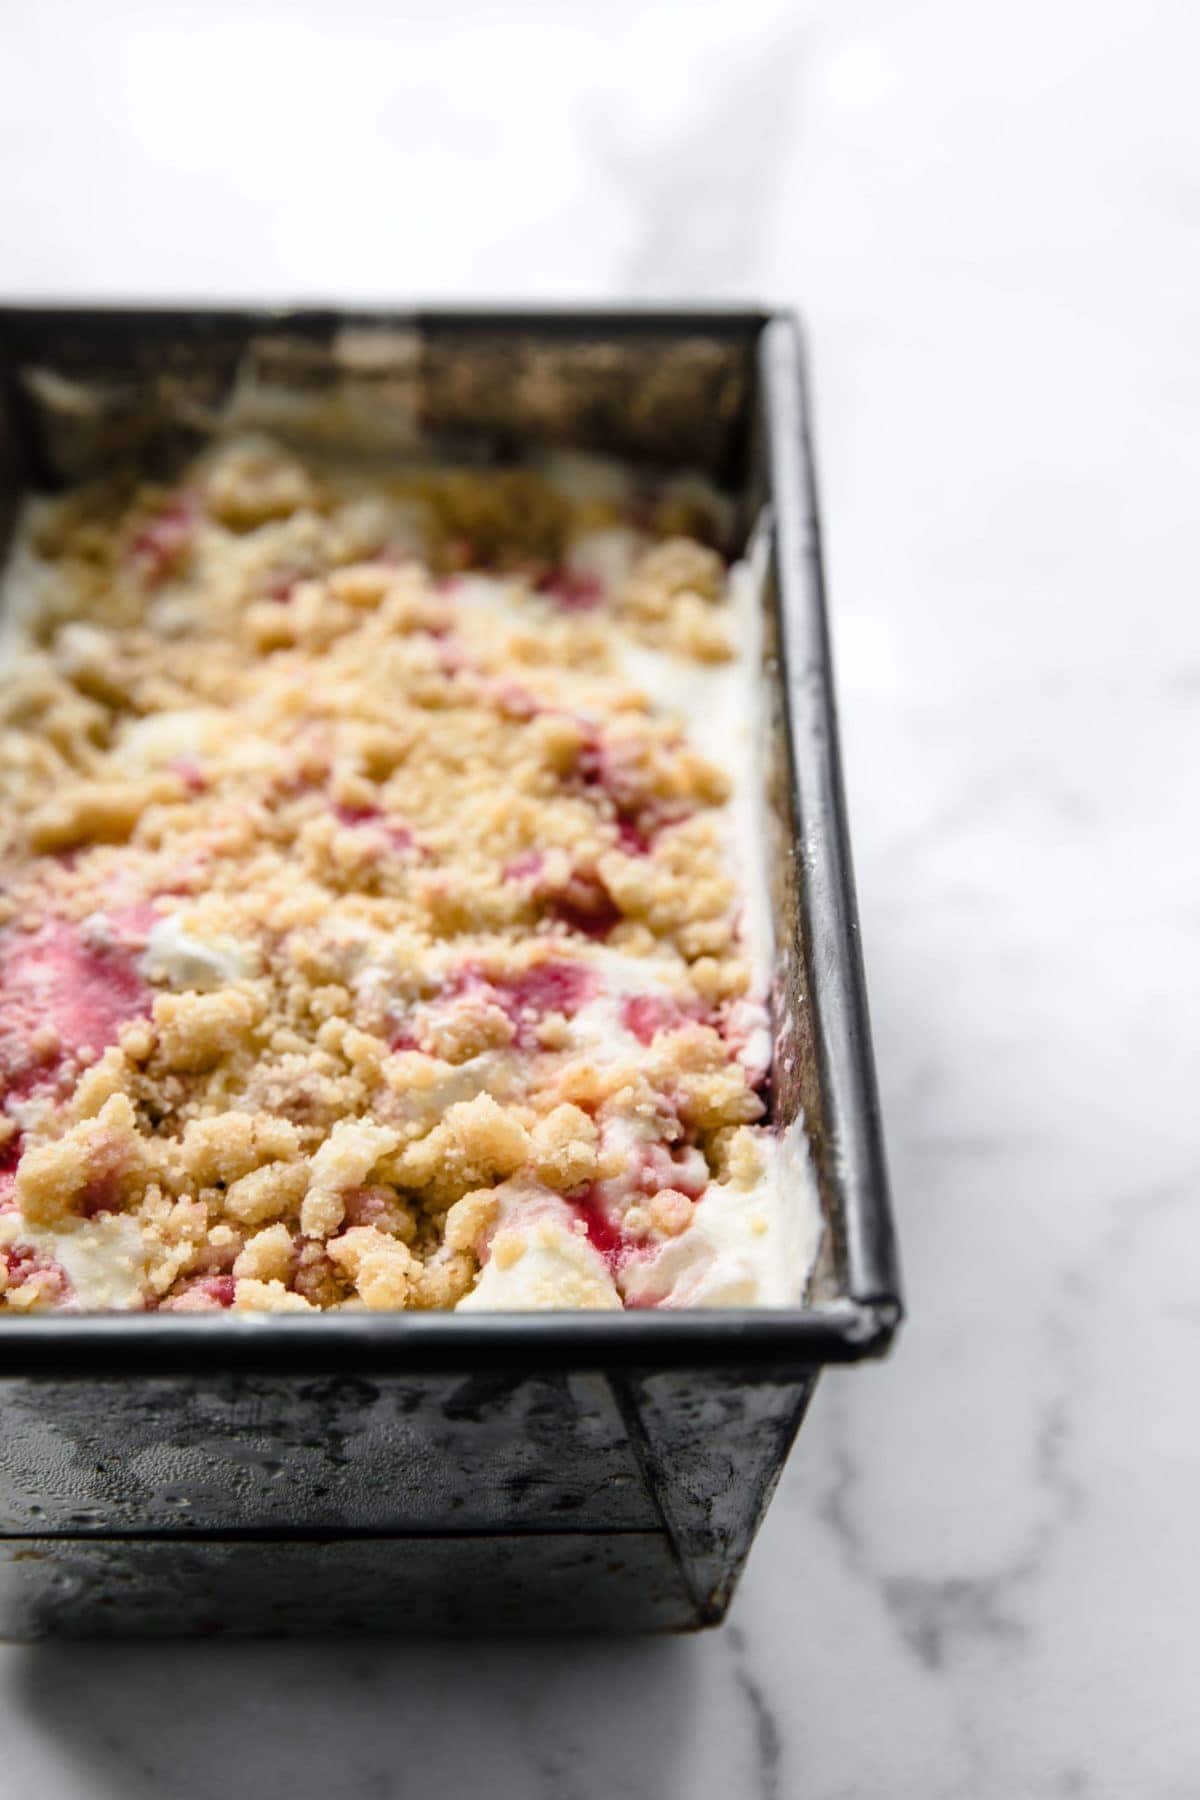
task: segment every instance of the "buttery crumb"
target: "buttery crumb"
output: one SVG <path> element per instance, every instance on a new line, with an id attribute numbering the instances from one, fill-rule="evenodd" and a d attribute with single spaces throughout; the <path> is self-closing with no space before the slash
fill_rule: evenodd
<path id="1" fill-rule="evenodd" d="M 592 495 L 537 469 L 357 469 L 306 457 L 264 437 L 213 445 L 167 486 L 113 481 L 32 508 L 12 576 L 18 649 L 0 672 L 0 1304 L 21 1311 L 102 1304 L 56 1254 L 62 1231 L 109 1247 L 135 1305 L 188 1312 L 451 1308 L 506 1271 L 528 1284 L 528 1304 L 620 1306 L 626 1270 L 687 1230 L 710 1181 L 750 1194 L 763 1177 L 764 1073 L 747 1049 L 767 1021 L 743 936 L 740 872 L 730 864 L 723 751 L 659 701 L 645 671 L 664 670 L 679 691 L 712 678 L 739 648 L 715 501 Z"/>

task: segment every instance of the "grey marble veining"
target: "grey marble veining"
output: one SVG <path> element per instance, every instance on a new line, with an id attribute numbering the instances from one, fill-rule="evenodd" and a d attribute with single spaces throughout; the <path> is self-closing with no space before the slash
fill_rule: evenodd
<path id="1" fill-rule="evenodd" d="M 46 0 L 5 18 L 6 287 L 21 294 L 767 298 L 801 303 L 812 329 L 835 648 L 873 1010 L 912 1317 L 891 1364 L 825 1378 L 724 1632 L 695 1640 L 419 1646 L 162 1645 L 0 1649 L 4 1790 L 82 1798 L 493 1793 L 497 1800 L 690 1800 L 729 1794 L 819 1800 L 1184 1800 L 1200 1791 L 1195 1687 L 1200 1459 L 1192 1393 L 1200 1334 L 1196 1079 L 1200 1066 L 1200 644 L 1194 499 L 1200 480 L 1198 12 L 1163 0 L 1019 0 L 963 8 L 945 0 L 811 0 L 405 9 L 319 5 L 105 8 Z"/>

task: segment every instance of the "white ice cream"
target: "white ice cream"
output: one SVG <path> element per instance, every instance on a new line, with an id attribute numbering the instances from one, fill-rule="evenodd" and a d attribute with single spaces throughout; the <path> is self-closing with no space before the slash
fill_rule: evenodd
<path id="1" fill-rule="evenodd" d="M 764 1136 L 760 1146 L 767 1165 L 762 1179 L 749 1189 L 713 1182 L 697 1204 L 689 1228 L 644 1261 L 631 1261 L 621 1273 L 626 1300 L 635 1304 L 659 1303 L 670 1307 L 723 1306 L 794 1306 L 800 1304 L 820 1240 L 822 1218 L 802 1120 L 798 1120 L 779 1138 Z"/>
<path id="2" fill-rule="evenodd" d="M 623 1022 L 622 1009 L 624 1001 L 632 996 L 649 994 L 669 998 L 673 995 L 672 972 L 669 967 L 648 958 L 629 957 L 599 944 L 591 950 L 587 960 L 600 977 L 600 989 L 572 1017 L 568 1024 L 569 1042 L 578 1055 L 599 1063 L 627 1060 L 641 1051 L 639 1041 Z"/>
<path id="3" fill-rule="evenodd" d="M 176 913 L 159 919 L 150 930 L 140 966 L 142 975 L 149 981 L 179 990 L 213 990 L 258 973 L 257 957 L 252 948 L 224 934 L 214 934 L 206 939 L 186 927 L 180 914 Z"/>
<path id="4" fill-rule="evenodd" d="M 519 1193 L 504 1200 L 501 1218 L 491 1240 L 490 1253 L 475 1288 L 458 1304 L 457 1311 L 505 1311 L 573 1309 L 620 1310 L 622 1302 L 603 1257 L 593 1248 L 568 1206 L 557 1196 L 538 1190 L 528 1196 Z"/>
<path id="5" fill-rule="evenodd" d="M 151 772 L 168 767 L 175 763 L 198 760 L 228 733 L 228 719 L 216 708 L 181 708 L 145 715 L 123 725 L 115 750 L 117 762 L 132 773 Z M 60 647 L 65 634 L 59 636 Z"/>
<path id="6" fill-rule="evenodd" d="M 96 1311 L 137 1309 L 143 1302 L 146 1290 L 146 1253 L 138 1220 L 112 1212 L 70 1223 L 57 1231 L 33 1225 L 13 1213 L 0 1217 L 0 1243 L 15 1242 L 33 1247 L 43 1258 L 61 1265 L 75 1294 L 68 1310 Z"/>

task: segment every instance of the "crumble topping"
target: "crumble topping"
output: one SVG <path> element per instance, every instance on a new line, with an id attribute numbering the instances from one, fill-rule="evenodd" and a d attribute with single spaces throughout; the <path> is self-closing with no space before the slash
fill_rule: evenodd
<path id="1" fill-rule="evenodd" d="M 733 816 L 737 798 L 717 696 L 746 673 L 734 573 L 712 546 L 714 503 L 685 486 L 652 494 L 548 471 L 360 470 L 305 462 L 273 442 L 243 439 L 200 456 L 170 488 L 116 482 L 30 507 L 9 573 L 0 695 L 0 1306 L 252 1311 L 775 1303 L 798 1299 L 813 1249 L 800 1195 L 780 1190 L 781 1145 L 764 1126 L 768 1061 L 767 953 Z"/>

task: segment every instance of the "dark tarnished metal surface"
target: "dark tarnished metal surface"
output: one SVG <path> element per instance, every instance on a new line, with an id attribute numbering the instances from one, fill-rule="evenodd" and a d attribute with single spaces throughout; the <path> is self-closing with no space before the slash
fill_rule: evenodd
<path id="1" fill-rule="evenodd" d="M 601 1534 L 541 1534 L 442 1538 L 332 1537 L 284 1540 L 12 1539 L 0 1542 L 0 1635 L 8 1638 L 202 1635 L 389 1634 L 680 1630 L 702 1623 L 663 1534 L 632 1532 Z"/>
<path id="2" fill-rule="evenodd" d="M 648 1488 L 658 1506 L 696 1600 L 699 1617 L 713 1622 L 723 1615 L 814 1388 L 817 1370 L 797 1380 L 737 1371 L 673 1371 L 630 1375 L 618 1383 Z"/>
<path id="3" fill-rule="evenodd" d="M 601 1375 L 502 1372 L 475 1375 L 386 1375 L 167 1377 L 87 1381 L 45 1379 L 0 1381 L 0 1534 L 170 1531 L 183 1534 L 241 1528 L 350 1528 L 395 1533 L 418 1530 L 621 1529 L 659 1525 L 609 1384 Z"/>
<path id="4" fill-rule="evenodd" d="M 522 444 L 564 444 L 728 474 L 741 450 L 755 375 L 750 349 L 759 321 L 753 315 L 627 316 L 542 316 L 396 313 L 68 312 L 0 310 L 0 354 L 7 350 L 13 398 L 39 479 L 56 483 L 89 477 L 119 461 L 151 463 L 197 442 L 234 414 L 240 424 L 282 422 L 291 434 L 361 444 L 464 446 L 499 456 Z"/>

